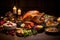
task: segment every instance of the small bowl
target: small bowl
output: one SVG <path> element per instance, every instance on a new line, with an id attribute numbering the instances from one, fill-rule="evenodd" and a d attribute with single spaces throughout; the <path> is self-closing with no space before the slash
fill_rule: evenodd
<path id="1" fill-rule="evenodd" d="M 58 34 L 58 30 L 59 29 L 55 28 L 49 27 L 51 28 L 46 28 L 45 31 L 46 35 L 47 34 L 55 35 Z"/>

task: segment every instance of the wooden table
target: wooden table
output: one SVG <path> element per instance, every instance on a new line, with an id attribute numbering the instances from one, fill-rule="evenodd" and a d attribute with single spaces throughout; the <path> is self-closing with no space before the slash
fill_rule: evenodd
<path id="1" fill-rule="evenodd" d="M 15 35 L 16 36 L 7 35 L 3 33 L 0 33 L 0 40 L 60 40 L 60 35 L 54 35 L 56 36 L 50 35 L 48 35 L 43 32 L 44 33 L 41 33 L 34 35 L 26 37 L 19 37 Z"/>

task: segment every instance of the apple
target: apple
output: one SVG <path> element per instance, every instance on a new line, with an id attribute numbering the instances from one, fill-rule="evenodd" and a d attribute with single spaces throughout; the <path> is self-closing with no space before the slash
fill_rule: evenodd
<path id="1" fill-rule="evenodd" d="M 37 25 L 38 28 L 43 28 L 43 26 L 41 25 Z"/>
<path id="2" fill-rule="evenodd" d="M 1 20 L 0 25 L 2 25 L 6 22 L 2 21 Z"/>
<path id="3" fill-rule="evenodd" d="M 28 24 L 26 24 L 25 27 L 27 29 L 31 29 L 32 27 Z"/>
<path id="4" fill-rule="evenodd" d="M 37 25 L 33 28 L 36 30 L 42 29 L 44 27 L 41 25 Z"/>
<path id="5" fill-rule="evenodd" d="M 22 22 L 21 27 L 24 27 L 26 25 L 23 23 Z"/>

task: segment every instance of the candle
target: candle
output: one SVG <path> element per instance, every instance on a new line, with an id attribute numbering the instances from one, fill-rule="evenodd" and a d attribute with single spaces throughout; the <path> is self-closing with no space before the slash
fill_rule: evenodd
<path id="1" fill-rule="evenodd" d="M 21 9 L 18 9 L 18 15 L 21 15 Z"/>
<path id="2" fill-rule="evenodd" d="M 13 13 L 16 14 L 17 13 L 17 9 L 15 5 L 13 8 Z"/>

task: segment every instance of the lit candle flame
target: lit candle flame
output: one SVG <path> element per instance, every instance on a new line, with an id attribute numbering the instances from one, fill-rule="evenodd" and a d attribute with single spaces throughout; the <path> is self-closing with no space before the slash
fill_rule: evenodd
<path id="1" fill-rule="evenodd" d="M 17 14 L 15 13 L 17 13 L 17 9 L 15 5 L 13 8 L 13 13 Z"/>
<path id="2" fill-rule="evenodd" d="M 18 9 L 18 15 L 21 15 L 21 9 Z"/>

